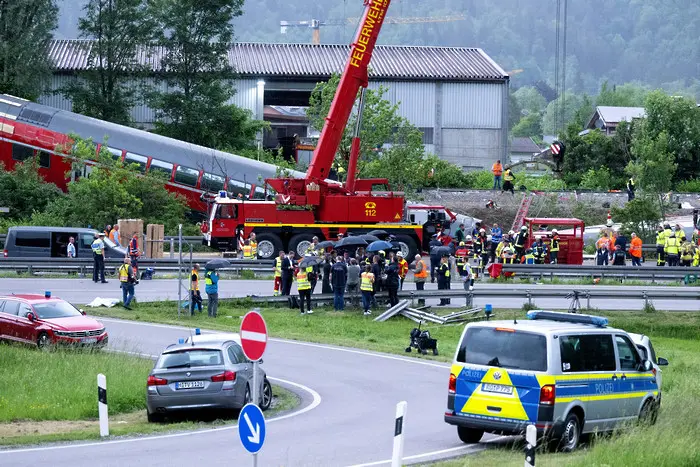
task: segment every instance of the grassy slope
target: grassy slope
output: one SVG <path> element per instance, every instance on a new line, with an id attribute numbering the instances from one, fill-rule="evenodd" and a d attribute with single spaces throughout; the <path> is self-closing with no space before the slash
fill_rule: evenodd
<path id="1" fill-rule="evenodd" d="M 571 455 L 541 453 L 537 460 L 538 465 L 566 465 L 583 466 L 600 465 L 631 466 L 646 465 L 669 466 L 689 466 L 700 465 L 700 416 L 700 380 L 697 376 L 700 372 L 700 313 L 684 313 L 598 312 L 609 318 L 612 326 L 651 336 L 659 356 L 669 358 L 671 365 L 664 370 L 664 391 L 662 412 L 656 425 L 649 428 L 634 427 L 617 435 L 604 438 Z M 415 323 L 402 318 L 393 318 L 383 323 L 376 323 L 355 311 L 339 313 L 317 309 L 313 316 L 301 316 L 291 310 L 269 308 L 262 310 L 272 336 L 363 348 L 372 350 L 403 354 L 409 332 Z M 219 318 L 213 320 L 203 316 L 177 318 L 174 303 L 140 305 L 136 311 L 130 312 L 120 309 L 101 309 L 96 312 L 101 315 L 232 331 L 237 331 L 240 324 L 240 318 L 248 309 L 225 304 L 220 308 Z M 503 448 L 492 448 L 481 454 L 439 464 L 446 466 L 459 466 L 522 465 L 524 458 L 521 443 Z M 439 339 L 441 355 L 421 357 L 446 361 L 451 360 L 463 326 L 448 326 L 428 325 L 432 335 Z M 522 311 L 497 311 L 501 318 L 523 317 Z"/>

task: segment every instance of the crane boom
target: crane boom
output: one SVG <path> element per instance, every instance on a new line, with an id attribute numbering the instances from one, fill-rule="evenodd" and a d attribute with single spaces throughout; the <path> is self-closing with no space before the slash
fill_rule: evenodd
<path id="1" fill-rule="evenodd" d="M 358 27 L 354 42 L 351 45 L 350 54 L 333 100 L 310 165 L 306 174 L 307 180 L 323 180 L 327 178 L 358 93 L 361 87 L 368 87 L 368 68 L 377 39 L 391 0 L 365 0 L 365 10 Z"/>

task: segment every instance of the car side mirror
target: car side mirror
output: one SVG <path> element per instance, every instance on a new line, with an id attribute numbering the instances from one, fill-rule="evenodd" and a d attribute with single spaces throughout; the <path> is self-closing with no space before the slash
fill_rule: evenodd
<path id="1" fill-rule="evenodd" d="M 662 357 L 659 357 L 657 363 L 660 366 L 668 366 L 669 364 L 669 363 L 667 359 Z"/>
<path id="2" fill-rule="evenodd" d="M 644 371 L 651 371 L 652 367 L 652 363 L 648 360 L 643 360 L 645 361 L 641 365 Z"/>
<path id="3" fill-rule="evenodd" d="M 79 309 L 79 311 L 84 317 L 86 314 L 86 313 L 83 309 Z"/>
<path id="4" fill-rule="evenodd" d="M 30 322 L 34 322 L 36 319 L 34 313 L 30 312 L 31 313 L 27 313 L 26 317 Z"/>

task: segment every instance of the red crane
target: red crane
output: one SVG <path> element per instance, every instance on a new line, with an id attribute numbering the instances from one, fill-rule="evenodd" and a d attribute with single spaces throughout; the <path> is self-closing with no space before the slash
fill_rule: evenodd
<path id="1" fill-rule="evenodd" d="M 321 221 L 368 222 L 396 222 L 403 218 L 403 193 L 385 192 L 372 192 L 373 185 L 388 185 L 387 179 L 356 179 L 357 165 L 360 147 L 360 132 L 364 92 L 368 84 L 368 69 L 377 39 L 391 0 L 365 0 L 365 8 L 349 56 L 311 162 L 304 179 L 283 178 L 265 180 L 278 193 L 276 201 L 282 205 L 313 206 L 316 212 L 316 219 Z M 359 114 L 352 143 L 345 185 L 327 181 L 328 176 L 357 96 L 360 90 Z"/>

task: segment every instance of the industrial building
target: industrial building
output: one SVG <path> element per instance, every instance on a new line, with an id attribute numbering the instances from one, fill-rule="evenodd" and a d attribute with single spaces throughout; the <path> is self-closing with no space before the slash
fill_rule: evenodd
<path id="1" fill-rule="evenodd" d="M 509 75 L 481 49 L 416 46 L 377 46 L 372 61 L 370 76 L 370 89 L 384 86 L 389 89 L 385 96 L 390 102 L 399 104 L 399 113 L 422 131 L 426 150 L 467 170 L 490 168 L 496 159 L 508 160 L 508 138 L 507 131 L 509 88 Z M 347 59 L 349 47 L 344 45 L 236 43 L 229 52 L 229 61 L 236 73 L 233 83 L 237 91 L 230 102 L 250 110 L 257 119 L 269 119 L 273 131 L 265 137 L 265 146 L 270 146 L 293 135 L 309 136 L 308 122 L 303 119 L 303 108 L 308 105 L 310 95 L 316 83 L 327 80 L 333 73 L 341 72 Z M 66 110 L 72 110 L 71 102 L 54 91 L 79 78 L 81 71 L 87 70 L 92 42 L 83 40 L 56 40 L 51 43 L 50 56 L 55 67 L 50 89 L 39 99 L 40 103 Z M 152 128 L 156 113 L 146 105 L 139 105 L 132 110 L 133 121 L 140 127 Z M 157 72 L 162 51 L 145 48 L 139 55 L 139 62 Z M 154 77 L 144 77 L 146 83 L 167 90 L 166 83 L 156 81 Z"/>

